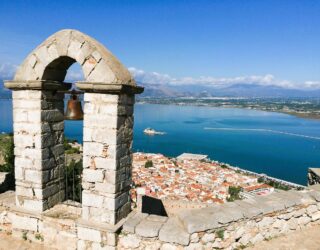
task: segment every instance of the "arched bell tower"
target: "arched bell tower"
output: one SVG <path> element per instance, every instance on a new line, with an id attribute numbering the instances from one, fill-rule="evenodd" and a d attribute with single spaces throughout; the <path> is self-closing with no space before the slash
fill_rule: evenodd
<path id="1" fill-rule="evenodd" d="M 86 220 L 115 224 L 130 212 L 130 201 L 129 194 L 131 179 L 133 124 L 134 95 L 143 92 L 143 88 L 136 85 L 129 72 L 105 47 L 92 38 L 76 30 L 61 30 L 51 36 L 30 53 L 18 69 L 13 81 L 6 81 L 5 86 L 13 91 L 13 110 L 15 157 L 16 205 L 27 210 L 42 212 L 65 199 L 64 164 L 64 149 L 63 145 L 64 125 L 64 94 L 58 91 L 70 89 L 71 85 L 63 82 L 69 67 L 76 61 L 80 64 L 84 73 L 85 81 L 76 83 L 77 87 L 84 92 L 83 165 L 82 192 L 82 218 Z"/>

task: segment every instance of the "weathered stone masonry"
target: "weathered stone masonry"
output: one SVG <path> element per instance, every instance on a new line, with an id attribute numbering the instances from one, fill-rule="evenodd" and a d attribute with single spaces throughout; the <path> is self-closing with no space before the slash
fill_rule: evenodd
<path id="1" fill-rule="evenodd" d="M 119 227 L 101 223 L 93 224 L 81 219 L 81 208 L 60 204 L 42 213 L 27 213 L 18 209 L 14 205 L 14 192 L 0 193 L 0 230 L 10 232 L 14 236 L 20 238 L 24 235 L 28 240 L 37 241 L 43 241 L 46 245 L 55 247 L 59 249 L 77 249 L 81 250 L 92 249 L 158 249 L 162 250 L 169 249 L 177 250 L 204 249 L 239 249 L 262 241 L 298 230 L 302 230 L 307 227 L 320 224 L 320 193 L 315 191 L 290 191 L 275 193 L 267 197 L 258 198 L 251 200 L 243 200 L 205 208 L 182 211 L 169 217 L 144 214 L 134 210 L 123 223 L 123 230 Z"/>
<path id="2" fill-rule="evenodd" d="M 63 141 L 64 119 L 64 111 L 63 94 L 54 93 L 50 91 L 28 90 L 14 90 L 12 95 L 13 99 L 14 142 L 16 191 L 16 198 L 17 206 L 27 209 L 41 212 L 64 200 L 64 152 Z"/>
<path id="3" fill-rule="evenodd" d="M 118 249 L 161 249 L 184 250 L 219 249 L 241 249 L 250 245 L 298 230 L 302 230 L 307 227 L 320 224 L 320 193 L 315 191 L 280 191 L 265 197 L 256 197 L 255 199 L 232 202 L 205 208 L 187 210 L 178 212 L 176 215 L 169 218 L 132 212 L 123 226 L 123 232 L 119 236 Z"/>
<path id="4" fill-rule="evenodd" d="M 84 98 L 85 102 L 84 117 L 84 154 L 83 159 L 84 163 L 83 178 L 83 196 L 82 203 L 84 219 L 114 224 L 127 215 L 130 210 L 130 202 L 129 193 L 131 181 L 131 171 L 132 157 L 131 153 L 133 130 L 133 112 L 134 96 L 125 94 L 116 95 L 104 94 L 86 93 Z"/>
<path id="5" fill-rule="evenodd" d="M 64 134 L 64 94 L 58 91 L 70 89 L 71 85 L 63 82 L 68 69 L 73 63 L 77 62 L 81 65 L 85 78 L 85 82 L 77 82 L 77 87 L 84 92 L 84 124 L 83 169 L 82 218 L 88 222 L 106 223 L 115 225 L 130 212 L 129 188 L 131 181 L 131 166 L 132 160 L 131 151 L 132 143 L 134 95 L 142 92 L 143 88 L 137 86 L 126 68 L 102 45 L 92 38 L 76 30 L 61 30 L 48 38 L 30 53 L 18 69 L 13 81 L 6 81 L 5 86 L 13 90 L 14 126 L 16 197 L 16 206 L 30 211 L 42 212 L 65 200 L 63 132 Z"/>

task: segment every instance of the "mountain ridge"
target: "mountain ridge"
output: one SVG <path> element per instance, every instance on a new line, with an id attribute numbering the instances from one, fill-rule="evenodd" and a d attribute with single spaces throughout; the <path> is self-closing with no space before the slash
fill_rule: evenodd
<path id="1" fill-rule="evenodd" d="M 313 90 L 290 89 L 272 85 L 267 85 L 251 84 L 239 83 L 227 86 L 219 86 L 219 87 L 201 84 L 182 84 L 178 85 L 172 84 L 152 84 L 137 82 L 137 84 L 145 87 L 145 91 L 138 97 L 168 98 L 187 97 L 193 97 L 197 98 L 206 97 L 235 97 L 258 98 L 266 98 L 270 97 L 275 98 L 293 98 L 297 97 L 310 98 L 320 98 L 320 89 Z M 11 91 L 5 88 L 3 79 L 0 79 L 0 98 L 11 98 Z"/>
<path id="2" fill-rule="evenodd" d="M 145 92 L 140 97 L 206 97 L 245 97 L 250 98 L 265 97 L 280 98 L 301 97 L 320 98 L 320 89 L 316 90 L 312 90 L 290 89 L 272 85 L 246 84 L 245 83 L 241 84 L 237 83 L 229 86 L 219 86 L 219 87 L 200 84 L 186 84 L 182 85 L 166 84 L 153 84 L 143 83 L 139 82 L 138 85 L 141 85 L 145 87 Z"/>

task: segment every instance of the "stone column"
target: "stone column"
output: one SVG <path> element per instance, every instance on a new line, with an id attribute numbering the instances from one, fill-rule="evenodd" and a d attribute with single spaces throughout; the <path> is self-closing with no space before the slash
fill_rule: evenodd
<path id="1" fill-rule="evenodd" d="M 131 151 L 133 135 L 133 113 L 134 95 L 121 93 L 117 94 L 99 93 L 84 93 L 84 121 L 83 154 L 83 175 L 82 184 L 83 188 L 82 199 L 82 217 L 86 220 L 115 224 L 130 212 L 130 200 L 129 193 L 131 181 L 131 175 L 132 155 Z"/>
<path id="2" fill-rule="evenodd" d="M 16 193 L 16 205 L 25 209 L 40 212 L 45 210 L 64 200 L 65 195 L 64 192 L 64 148 L 63 144 L 64 126 L 64 104 L 63 102 L 64 94 L 55 92 L 57 90 L 45 90 L 42 86 L 45 82 L 39 82 L 24 84 L 20 91 L 21 83 L 10 82 L 5 84 L 8 88 L 13 87 L 12 98 L 13 96 L 13 115 L 15 167 Z M 37 85 L 39 89 L 25 89 L 26 87 Z"/>

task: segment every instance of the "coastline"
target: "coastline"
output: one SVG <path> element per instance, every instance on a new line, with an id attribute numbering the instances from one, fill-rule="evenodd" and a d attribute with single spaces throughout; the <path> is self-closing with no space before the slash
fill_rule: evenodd
<path id="1" fill-rule="evenodd" d="M 167 103 L 161 102 L 155 102 L 146 100 L 142 99 L 144 100 L 138 100 L 137 99 L 136 104 L 148 104 L 167 105 L 184 106 L 203 107 L 224 108 L 233 108 L 249 110 L 253 110 L 269 112 L 285 114 L 295 116 L 295 117 L 307 119 L 312 120 L 320 120 L 320 113 L 318 114 L 306 112 L 287 111 L 283 110 L 271 110 L 263 108 L 251 107 L 245 107 L 238 105 L 225 105 L 223 104 L 219 105 L 215 105 L 196 103 L 191 103 L 193 102 L 186 103 L 178 102 L 180 103 L 174 102 Z"/>

